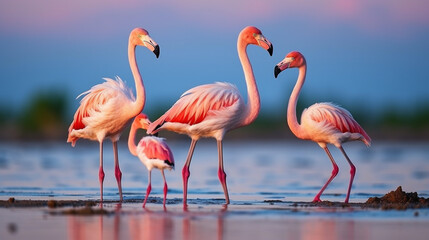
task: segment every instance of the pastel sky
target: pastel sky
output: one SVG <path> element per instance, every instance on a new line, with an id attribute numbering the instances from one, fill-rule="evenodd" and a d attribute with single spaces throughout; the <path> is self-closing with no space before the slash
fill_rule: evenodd
<path id="1" fill-rule="evenodd" d="M 3 86 L 0 90 L 0 105 L 7 104 L 19 108 L 37 91 L 67 90 L 74 110 L 78 102 L 75 98 L 78 94 L 101 82 L 102 77 L 112 77 L 119 75 L 133 89 L 134 84 L 127 61 L 127 43 L 129 31 L 138 26 L 147 29 L 154 40 L 160 45 L 161 53 L 159 60 L 145 49 L 137 49 L 137 58 L 147 91 L 147 108 L 170 105 L 185 91 L 193 86 L 216 81 L 227 81 L 236 84 L 244 96 L 246 88 L 236 49 L 236 39 L 241 29 L 248 25 L 256 25 L 275 46 L 272 58 L 262 49 L 250 45 L 248 51 L 260 91 L 263 112 L 278 112 L 285 115 L 286 102 L 297 77 L 297 71 L 291 70 L 281 74 L 277 80 L 273 76 L 273 68 L 289 51 L 298 50 L 306 56 L 308 65 L 308 75 L 302 94 L 312 101 L 333 101 L 344 106 L 367 106 L 371 111 L 396 105 L 404 109 L 429 101 L 429 73 L 428 69 L 429 41 L 429 1 L 415 0 L 323 0 L 304 0 L 300 1 L 284 0 L 180 0 L 143 1 L 133 0 L 77 0 L 73 1 L 57 0 L 0 0 L 0 72 Z"/>

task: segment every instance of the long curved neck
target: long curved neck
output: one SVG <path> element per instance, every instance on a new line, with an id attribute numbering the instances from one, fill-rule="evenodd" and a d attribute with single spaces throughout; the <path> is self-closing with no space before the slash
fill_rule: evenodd
<path id="1" fill-rule="evenodd" d="M 131 43 L 131 40 L 128 46 L 128 55 L 130 67 L 135 81 L 136 95 L 136 100 L 133 105 L 132 109 L 133 117 L 142 112 L 143 109 L 145 104 L 145 91 L 143 83 L 136 60 L 135 51 L 136 45 Z"/>
<path id="2" fill-rule="evenodd" d="M 247 87 L 248 97 L 248 101 L 242 122 L 241 121 L 241 126 L 248 125 L 254 121 L 258 115 L 260 108 L 260 99 L 258 90 L 252 68 L 246 50 L 248 44 L 244 42 L 240 37 L 237 43 L 237 48 L 239 57 L 244 73 L 246 83 Z"/>
<path id="3" fill-rule="evenodd" d="M 128 143 L 128 147 L 132 155 L 137 156 L 137 147 L 135 143 L 135 137 L 138 127 L 137 128 L 136 124 L 132 124 L 131 127 L 130 133 L 129 134 Z"/>
<path id="4" fill-rule="evenodd" d="M 289 127 L 294 134 L 298 137 L 303 137 L 304 133 L 303 134 L 303 130 L 297 120 L 296 109 L 298 98 L 303 85 L 305 81 L 307 67 L 305 62 L 300 68 L 299 66 L 299 73 L 297 81 L 294 87 L 289 100 L 287 112 L 287 120 Z"/>

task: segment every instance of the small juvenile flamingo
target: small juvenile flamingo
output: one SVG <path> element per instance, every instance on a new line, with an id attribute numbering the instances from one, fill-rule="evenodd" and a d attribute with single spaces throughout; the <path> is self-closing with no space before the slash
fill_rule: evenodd
<path id="1" fill-rule="evenodd" d="M 246 105 L 243 98 L 236 87 L 229 83 L 220 83 L 208 84 L 195 87 L 185 92 L 175 104 L 163 115 L 149 126 L 147 133 L 152 134 L 164 129 L 182 134 L 186 134 L 192 139 L 186 162 L 182 171 L 184 189 L 183 205 L 187 207 L 187 191 L 188 179 L 190 175 L 189 167 L 195 146 L 200 137 L 214 137 L 217 141 L 219 163 L 218 176 L 224 191 L 226 203 L 229 204 L 229 197 L 226 182 L 226 175 L 224 171 L 223 159 L 222 140 L 227 131 L 250 124 L 254 121 L 258 114 L 260 109 L 260 99 L 251 64 L 247 55 L 246 49 L 249 44 L 257 45 L 267 50 L 272 56 L 273 47 L 269 40 L 265 38 L 260 30 L 255 27 L 249 26 L 241 31 L 238 37 L 237 48 L 239 57 L 244 73 L 247 86 L 248 96 L 248 104 Z"/>
<path id="2" fill-rule="evenodd" d="M 134 120 L 131 126 L 128 142 L 128 146 L 131 153 L 139 158 L 141 162 L 145 165 L 148 170 L 148 184 L 146 194 L 143 205 L 143 209 L 145 207 L 148 197 L 151 191 L 151 172 L 153 168 L 160 169 L 164 182 L 164 196 L 163 205 L 165 206 L 168 188 L 164 173 L 164 168 L 169 170 L 174 169 L 174 160 L 173 155 L 169 147 L 163 138 L 159 138 L 154 136 L 147 136 L 142 138 L 136 147 L 135 141 L 135 137 L 136 133 L 139 128 L 146 130 L 151 122 L 145 114 L 141 113 Z"/>
<path id="3" fill-rule="evenodd" d="M 121 202 L 123 200 L 121 182 L 122 173 L 119 166 L 117 143 L 122 132 L 131 119 L 140 113 L 144 107 L 145 103 L 145 91 L 141 76 L 136 62 L 135 49 L 137 45 L 144 46 L 153 52 L 159 58 L 159 47 L 156 42 L 152 40 L 147 31 L 141 28 L 136 28 L 130 33 L 128 47 L 128 55 L 130 67 L 135 81 L 136 91 L 136 99 L 132 92 L 118 76 L 116 80 L 104 78 L 105 82 L 95 85 L 89 90 L 79 95 L 78 97 L 85 95 L 81 101 L 80 105 L 75 114 L 73 121 L 70 126 L 67 142 L 71 142 L 73 148 L 79 138 L 83 138 L 99 142 L 100 167 L 99 168 L 100 197 L 101 203 L 103 200 L 103 183 L 104 179 L 103 162 L 103 142 L 105 138 L 110 138 L 113 144 L 114 154 L 115 175 L 117 182 Z"/>
<path id="4" fill-rule="evenodd" d="M 319 146 L 325 150 L 333 165 L 333 170 L 331 176 L 315 197 L 313 202 L 320 202 L 320 196 L 329 184 L 338 173 L 339 169 L 330 152 L 327 147 L 328 143 L 333 145 L 340 149 L 351 167 L 350 173 L 351 175 L 345 202 L 348 203 L 351 189 L 356 169 L 341 145 L 345 142 L 358 140 L 370 147 L 371 139 L 360 125 L 355 121 L 350 112 L 343 108 L 331 103 L 317 103 L 304 110 L 301 117 L 301 124 L 297 122 L 296 109 L 297 101 L 302 87 L 305 81 L 307 67 L 305 57 L 299 52 L 293 51 L 286 55 L 286 57 L 274 67 L 274 74 L 276 78 L 280 72 L 288 68 L 299 68 L 299 75 L 290 97 L 287 112 L 287 121 L 290 128 L 297 138 L 307 140 L 311 140 L 319 144 Z"/>

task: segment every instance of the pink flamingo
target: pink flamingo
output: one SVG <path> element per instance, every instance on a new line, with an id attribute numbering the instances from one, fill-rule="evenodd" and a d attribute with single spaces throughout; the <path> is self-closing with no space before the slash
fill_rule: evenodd
<path id="1" fill-rule="evenodd" d="M 127 88 L 123 81 L 118 76 L 115 80 L 104 78 L 105 82 L 95 85 L 89 90 L 79 95 L 78 97 L 85 95 L 81 101 L 79 107 L 74 115 L 74 119 L 69 128 L 69 133 L 67 142 L 71 142 L 73 148 L 78 138 L 83 138 L 99 142 L 100 156 L 99 178 L 100 186 L 100 195 L 101 203 L 103 200 L 103 183 L 104 179 L 103 162 L 103 142 L 106 137 L 110 138 L 113 144 L 114 154 L 115 176 L 117 181 L 120 198 L 122 202 L 122 195 L 121 180 L 122 174 L 119 167 L 117 143 L 122 132 L 131 119 L 140 113 L 144 107 L 145 101 L 145 91 L 140 73 L 136 62 L 135 53 L 135 49 L 137 45 L 144 46 L 155 53 L 157 59 L 159 55 L 159 46 L 151 38 L 146 30 L 139 28 L 135 28 L 130 34 L 128 46 L 128 56 L 131 69 L 135 82 L 137 97 L 135 98 L 131 90 Z"/>
<path id="2" fill-rule="evenodd" d="M 128 146 L 131 153 L 139 158 L 141 162 L 145 165 L 148 170 L 148 184 L 146 194 L 143 205 L 145 207 L 148 197 L 151 191 L 151 172 L 153 168 L 160 169 L 164 182 L 164 196 L 163 205 L 165 206 L 168 188 L 165 177 L 164 172 L 164 168 L 169 170 L 174 169 L 174 160 L 173 155 L 169 147 L 163 138 L 159 138 L 154 136 L 147 136 L 142 138 L 139 142 L 137 146 L 134 141 L 136 133 L 139 128 L 146 130 L 151 123 L 148 118 L 145 114 L 141 113 L 134 120 L 131 126 L 128 142 Z"/>
<path id="3" fill-rule="evenodd" d="M 301 117 L 301 124 L 297 122 L 296 109 L 297 101 L 302 87 L 305 81 L 307 67 L 305 57 L 300 53 L 295 51 L 288 54 L 281 62 L 277 64 L 274 70 L 275 78 L 282 71 L 288 68 L 299 68 L 299 75 L 297 81 L 289 100 L 287 114 L 287 122 L 292 132 L 299 138 L 306 140 L 311 140 L 319 144 L 319 146 L 325 150 L 333 165 L 333 170 L 331 176 L 315 197 L 313 202 L 320 202 L 320 196 L 329 184 L 338 173 L 339 169 L 330 152 L 327 147 L 328 143 L 332 144 L 341 150 L 351 168 L 350 172 L 351 176 L 345 201 L 348 204 L 352 184 L 355 175 L 356 169 L 341 145 L 345 142 L 358 140 L 370 147 L 371 139 L 360 125 L 355 121 L 350 113 L 345 109 L 331 103 L 317 103 L 304 110 Z"/>
<path id="4" fill-rule="evenodd" d="M 184 197 L 183 202 L 185 208 L 187 201 L 187 189 L 188 179 L 190 175 L 189 167 L 195 146 L 200 137 L 214 137 L 217 141 L 219 164 L 218 176 L 222 185 L 225 196 L 226 203 L 229 204 L 229 197 L 226 182 L 226 175 L 224 171 L 223 159 L 222 140 L 226 132 L 233 129 L 247 125 L 254 121 L 259 112 L 260 106 L 260 99 L 253 72 L 246 50 L 247 46 L 250 44 L 258 45 L 267 50 L 272 56 L 272 44 L 263 35 L 259 29 L 250 26 L 245 28 L 240 32 L 237 43 L 238 55 L 244 71 L 248 94 L 248 104 L 246 105 L 237 88 L 233 84 L 219 82 L 212 84 L 208 84 L 195 87 L 185 92 L 175 104 L 163 115 L 149 126 L 147 133 L 152 134 L 164 129 L 182 134 L 186 134 L 192 139 L 186 162 L 183 168 L 182 173 L 184 189 Z"/>

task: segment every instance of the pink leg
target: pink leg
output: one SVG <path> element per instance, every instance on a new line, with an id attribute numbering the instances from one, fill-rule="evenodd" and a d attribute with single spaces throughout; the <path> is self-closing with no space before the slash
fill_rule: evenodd
<path id="1" fill-rule="evenodd" d="M 328 148 L 326 146 L 324 149 L 327 154 L 329 157 L 333 165 L 333 169 L 331 175 L 331 176 L 319 192 L 315 197 L 313 200 L 313 202 L 321 202 L 320 197 L 326 188 L 329 184 L 335 177 L 338 174 L 339 170 L 339 169 L 330 152 Z"/>
<path id="2" fill-rule="evenodd" d="M 114 158 L 115 171 L 115 175 L 117 182 L 120 198 L 121 203 L 123 199 L 122 193 L 122 189 L 121 184 L 122 173 L 119 167 L 118 152 L 117 146 L 117 142 L 113 142 Z"/>
<path id="3" fill-rule="evenodd" d="M 168 188 L 164 173 L 164 170 L 161 170 L 162 175 L 164 182 L 164 195 L 163 204 L 165 208 L 167 194 L 168 190 Z"/>
<path id="4" fill-rule="evenodd" d="M 191 143 L 187 158 L 187 159 L 184 166 L 182 170 L 183 186 L 183 203 L 185 209 L 187 205 L 187 191 L 188 181 L 190 174 L 189 168 L 194 150 L 197 140 L 192 140 Z"/>
<path id="5" fill-rule="evenodd" d="M 348 162 L 351 168 L 350 171 L 350 179 L 347 193 L 345 201 L 346 204 L 347 202 L 348 204 L 349 200 L 351 189 L 353 182 L 356 171 L 356 168 L 349 158 L 346 153 L 342 147 L 340 147 L 340 149 Z"/>
<path id="6" fill-rule="evenodd" d="M 100 150 L 99 148 L 100 154 L 100 160 L 99 173 L 100 191 L 100 201 L 102 204 L 103 200 L 103 184 L 105 175 L 103 169 L 103 143 L 101 140 L 100 145 Z"/>
<path id="7" fill-rule="evenodd" d="M 226 181 L 226 173 L 224 172 L 223 159 L 223 155 L 222 142 L 220 139 L 218 142 L 217 140 L 218 149 L 219 165 L 218 176 L 224 191 L 225 196 L 226 204 L 229 204 L 230 203 L 228 191 Z"/>
<path id="8" fill-rule="evenodd" d="M 151 191 L 151 171 L 149 171 L 148 174 L 148 184 L 146 192 L 146 195 L 143 203 L 143 207 L 144 209 L 149 195 Z"/>

